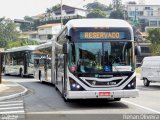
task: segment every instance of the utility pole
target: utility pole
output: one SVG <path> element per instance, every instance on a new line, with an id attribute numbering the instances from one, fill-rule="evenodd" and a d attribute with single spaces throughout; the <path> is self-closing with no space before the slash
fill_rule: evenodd
<path id="1" fill-rule="evenodd" d="M 62 11 L 62 0 L 61 1 L 61 30 L 63 26 L 63 19 L 62 16 L 63 18 Z"/>
<path id="2" fill-rule="evenodd" d="M 0 52 L 0 85 L 2 82 L 2 52 Z"/>

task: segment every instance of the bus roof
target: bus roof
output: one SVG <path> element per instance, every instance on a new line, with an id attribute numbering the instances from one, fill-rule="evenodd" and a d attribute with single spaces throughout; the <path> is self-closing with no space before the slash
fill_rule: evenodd
<path id="1" fill-rule="evenodd" d="M 105 19 L 101 18 L 103 19 L 74 19 L 69 21 L 65 26 L 69 28 L 68 29 L 75 27 L 106 27 L 110 28 L 114 27 L 118 28 L 116 27 L 132 28 L 130 24 L 126 21 L 119 19 Z"/>
<path id="2" fill-rule="evenodd" d="M 34 49 L 38 46 L 36 45 L 30 45 L 26 46 L 16 47 L 9 49 L 8 49 L 4 52 L 14 52 L 19 51 L 32 50 L 36 50 Z"/>
<path id="3" fill-rule="evenodd" d="M 41 49 L 45 48 L 50 47 L 52 46 L 52 42 L 46 42 L 48 43 L 41 44 L 36 47 L 36 49 Z"/>

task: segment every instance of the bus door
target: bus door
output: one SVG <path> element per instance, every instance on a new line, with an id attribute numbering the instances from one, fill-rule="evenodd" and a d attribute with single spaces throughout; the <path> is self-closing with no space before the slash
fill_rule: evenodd
<path id="1" fill-rule="evenodd" d="M 51 81 L 51 58 L 50 57 L 46 57 L 48 58 L 44 59 L 44 70 L 45 74 L 44 72 L 45 76 L 45 80 L 49 81 L 50 83 Z"/>
<path id="2" fill-rule="evenodd" d="M 61 89 L 64 81 L 64 55 L 63 54 L 59 54 L 58 57 L 57 70 L 57 83 L 60 87 Z"/>

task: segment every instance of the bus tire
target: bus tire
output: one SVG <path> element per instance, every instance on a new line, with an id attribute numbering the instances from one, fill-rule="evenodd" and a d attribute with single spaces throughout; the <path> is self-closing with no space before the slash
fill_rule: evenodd
<path id="1" fill-rule="evenodd" d="M 19 76 L 23 78 L 24 77 L 22 68 L 20 68 L 19 72 Z"/>
<path id="2" fill-rule="evenodd" d="M 41 72 L 40 70 L 38 75 L 40 75 L 38 77 L 40 81 L 41 79 Z"/>
<path id="3" fill-rule="evenodd" d="M 150 84 L 150 80 L 149 82 L 147 78 L 144 78 L 143 81 L 144 86 L 148 87 Z"/>
<path id="4" fill-rule="evenodd" d="M 55 90 L 58 91 L 58 89 L 55 85 Z"/>
<path id="5" fill-rule="evenodd" d="M 44 83 L 42 79 L 41 72 L 40 70 L 39 72 L 39 81 L 40 79 L 41 83 Z"/>
<path id="6" fill-rule="evenodd" d="M 64 100 L 64 102 L 71 102 L 71 100 L 69 99 L 63 98 Z"/>
<path id="7" fill-rule="evenodd" d="M 5 66 L 4 68 L 4 72 L 3 72 L 5 76 L 11 75 L 10 74 L 6 73 Z"/>
<path id="8" fill-rule="evenodd" d="M 5 73 L 5 67 L 2 68 L 2 73 Z"/>
<path id="9" fill-rule="evenodd" d="M 120 101 L 122 99 L 120 98 L 114 98 L 114 101 Z"/>

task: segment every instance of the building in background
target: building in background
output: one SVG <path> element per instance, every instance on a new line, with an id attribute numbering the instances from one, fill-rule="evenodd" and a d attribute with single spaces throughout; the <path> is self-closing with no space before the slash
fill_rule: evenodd
<path id="1" fill-rule="evenodd" d="M 62 17 L 64 20 L 64 25 L 68 20 L 78 18 L 82 18 L 86 17 L 87 13 L 88 12 L 84 9 L 74 7 L 66 5 L 62 5 Z M 61 17 L 61 7 L 59 7 L 53 11 L 48 12 L 43 14 L 44 15 L 39 15 L 40 22 L 47 22 L 60 21 Z M 34 15 L 34 18 L 36 18 L 39 16 L 35 17 Z"/>
<path id="2" fill-rule="evenodd" d="M 133 25 L 136 21 L 141 27 L 142 32 L 143 31 L 147 31 L 147 29 L 151 28 L 155 28 L 160 27 L 160 5 L 147 5 L 143 3 L 145 2 L 140 3 L 142 4 L 127 4 L 126 6 L 126 10 L 128 14 L 128 19 L 133 22 Z"/>
<path id="3" fill-rule="evenodd" d="M 51 41 L 51 39 L 55 39 L 56 35 L 58 34 L 61 29 L 61 24 L 60 23 L 56 23 L 54 24 L 49 24 L 38 26 L 38 33 L 39 39 L 42 43 L 43 42 Z"/>

